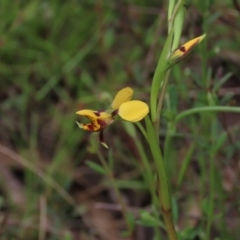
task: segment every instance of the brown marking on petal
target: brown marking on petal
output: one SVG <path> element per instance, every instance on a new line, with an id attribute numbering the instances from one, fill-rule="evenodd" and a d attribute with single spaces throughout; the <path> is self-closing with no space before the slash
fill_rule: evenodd
<path id="1" fill-rule="evenodd" d="M 178 49 L 182 52 L 185 53 L 186 51 L 186 50 L 184 46 L 182 46 Z"/>
<path id="2" fill-rule="evenodd" d="M 98 118 L 101 114 L 99 112 L 94 112 L 94 113 Z"/>
<path id="3" fill-rule="evenodd" d="M 86 125 L 89 130 L 90 131 L 94 131 L 95 129 L 93 125 L 91 124 L 87 124 L 89 125 Z"/>
<path id="4" fill-rule="evenodd" d="M 101 127 L 102 128 L 103 128 L 107 126 L 107 124 L 104 120 L 98 119 L 97 118 L 97 122 Z"/>
<path id="5" fill-rule="evenodd" d="M 118 109 L 116 110 L 111 113 L 112 117 L 116 117 L 114 116 L 118 115 Z"/>

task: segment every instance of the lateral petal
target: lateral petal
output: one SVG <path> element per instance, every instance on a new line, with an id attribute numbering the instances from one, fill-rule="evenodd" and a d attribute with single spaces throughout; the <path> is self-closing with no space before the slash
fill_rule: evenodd
<path id="1" fill-rule="evenodd" d="M 96 132 L 100 130 L 101 129 L 101 125 L 99 125 L 96 121 L 91 123 L 85 124 L 77 122 L 76 122 L 79 128 L 86 130 L 84 131 Z"/>
<path id="2" fill-rule="evenodd" d="M 118 115 L 125 120 L 132 122 L 137 122 L 141 120 L 149 113 L 149 109 L 148 105 L 144 102 L 137 100 L 133 100 L 124 103 L 120 106 L 118 111 Z"/>

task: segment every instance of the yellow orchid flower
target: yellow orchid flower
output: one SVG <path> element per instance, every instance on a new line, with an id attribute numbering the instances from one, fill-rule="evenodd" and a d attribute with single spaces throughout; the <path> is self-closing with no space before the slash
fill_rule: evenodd
<path id="1" fill-rule="evenodd" d="M 104 140 L 103 133 L 104 128 L 105 128 L 115 121 L 117 116 L 119 116 L 123 119 L 127 121 L 133 122 L 137 122 L 141 120 L 148 114 L 149 110 L 148 105 L 144 102 L 137 100 L 131 100 L 133 95 L 133 91 L 131 87 L 127 87 L 120 90 L 116 95 L 109 109 L 102 111 L 96 111 L 88 109 L 81 110 L 75 113 L 82 116 L 83 116 L 89 119 L 91 123 L 85 124 L 81 123 L 77 123 L 79 127 L 87 131 L 94 132 L 100 132 L 99 137 L 101 143 L 107 148 L 108 147 Z"/>
<path id="2" fill-rule="evenodd" d="M 171 63 L 175 63 L 179 61 L 184 57 L 197 45 L 206 37 L 206 34 L 203 34 L 203 35 L 193 39 L 182 45 L 173 51 L 172 52 L 169 57 L 169 62 Z"/>
<path id="3" fill-rule="evenodd" d="M 87 109 L 83 110 L 81 110 L 76 113 L 79 115 L 84 116 L 88 118 L 88 119 L 92 122 L 87 124 L 79 123 L 77 121 L 78 126 L 83 129 L 87 131 L 95 132 L 100 130 L 104 128 L 110 124 L 114 120 L 112 114 L 109 113 L 104 111 L 95 111 Z"/>

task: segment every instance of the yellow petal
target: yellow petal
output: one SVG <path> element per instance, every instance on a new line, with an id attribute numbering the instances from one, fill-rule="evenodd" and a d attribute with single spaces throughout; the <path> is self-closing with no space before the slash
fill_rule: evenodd
<path id="1" fill-rule="evenodd" d="M 134 101 L 129 101 L 122 104 L 121 105 L 118 111 L 118 115 L 125 120 L 132 122 L 136 122 L 141 120 L 148 114 L 149 110 L 149 109 L 148 105 L 144 102 L 136 100 L 132 100 Z"/>
<path id="2" fill-rule="evenodd" d="M 205 34 L 201 36 L 193 39 L 189 41 L 172 52 L 169 57 L 169 61 L 172 62 L 170 63 L 178 61 L 185 56 L 197 45 L 205 38 L 206 34 Z"/>
<path id="3" fill-rule="evenodd" d="M 110 107 L 111 108 L 114 110 L 118 109 L 122 103 L 130 101 L 133 95 L 133 91 L 130 87 L 126 87 L 126 88 L 121 89 L 116 95 Z"/>
<path id="4" fill-rule="evenodd" d="M 102 111 L 95 111 L 87 109 L 83 109 L 85 110 L 81 110 L 77 112 L 76 113 L 76 114 L 87 117 L 88 118 L 91 120 L 97 119 L 101 119 L 112 118 L 112 115 L 109 113 L 104 111 L 100 112 Z"/>
<path id="5" fill-rule="evenodd" d="M 77 112 L 77 114 L 88 118 L 91 122 L 87 124 L 79 123 L 77 121 L 78 126 L 84 130 L 94 132 L 99 131 L 104 128 L 111 124 L 114 120 L 114 118 L 111 113 L 110 113 L 103 111 L 95 111 L 87 109 L 85 109 Z"/>
<path id="6" fill-rule="evenodd" d="M 86 124 L 76 122 L 79 128 L 86 130 L 84 131 L 96 132 L 100 130 L 101 130 L 101 128 L 100 123 L 99 125 L 96 121 L 94 125 L 94 123 L 90 123 Z"/>

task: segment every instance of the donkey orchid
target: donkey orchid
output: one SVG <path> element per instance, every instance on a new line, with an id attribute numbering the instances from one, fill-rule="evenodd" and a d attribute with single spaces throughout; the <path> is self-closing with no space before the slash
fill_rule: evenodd
<path id="1" fill-rule="evenodd" d="M 103 130 L 112 123 L 116 120 L 117 116 L 119 116 L 123 119 L 130 122 L 137 122 L 141 120 L 148 114 L 149 110 L 148 105 L 144 102 L 137 100 L 131 100 L 133 95 L 133 91 L 129 86 L 120 90 L 116 95 L 112 103 L 108 109 L 103 111 L 97 111 L 86 109 L 76 112 L 76 114 L 83 116 L 89 119 L 91 122 L 86 124 L 82 123 L 77 123 L 79 127 L 87 131 L 94 132 L 99 132 L 99 139 L 103 146 L 108 147 L 105 141 L 104 142 Z"/>

